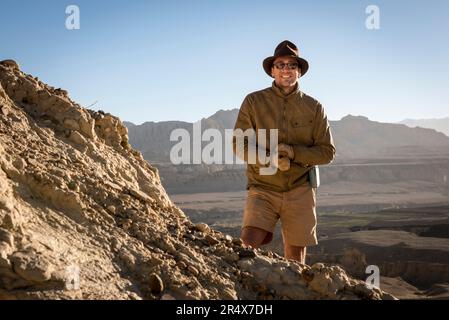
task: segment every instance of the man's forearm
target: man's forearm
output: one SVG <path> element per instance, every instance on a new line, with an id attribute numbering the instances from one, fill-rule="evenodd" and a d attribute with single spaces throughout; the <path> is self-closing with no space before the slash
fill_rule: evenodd
<path id="1" fill-rule="evenodd" d="M 257 145 L 245 143 L 240 147 L 234 137 L 233 144 L 233 150 L 234 154 L 246 163 L 251 164 L 255 164 L 260 167 L 264 167 L 268 166 L 269 162 L 269 158 L 270 154 L 268 150 L 265 149 L 265 154 L 262 148 L 261 152 L 257 150 Z"/>
<path id="2" fill-rule="evenodd" d="M 323 145 L 307 146 L 297 144 L 292 146 L 294 151 L 294 157 L 293 161 L 298 164 L 303 165 L 311 166 L 316 165 L 322 165 L 330 163 L 334 159 L 336 151 L 334 146 L 331 144 L 327 145 Z"/>

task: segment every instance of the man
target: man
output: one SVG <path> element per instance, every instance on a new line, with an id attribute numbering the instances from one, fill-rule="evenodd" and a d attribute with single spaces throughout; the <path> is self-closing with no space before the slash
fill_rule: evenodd
<path id="1" fill-rule="evenodd" d="M 277 152 L 271 154 L 267 151 L 268 157 L 279 157 L 277 169 L 273 175 L 261 174 L 261 170 L 266 166 L 264 161 L 257 156 L 257 161 L 247 163 L 248 190 L 241 235 L 244 244 L 256 248 L 271 241 L 277 220 L 281 220 L 285 257 L 305 264 L 306 246 L 317 245 L 316 228 L 316 189 L 309 186 L 309 170 L 316 165 L 330 164 L 335 155 L 335 149 L 326 114 L 322 106 L 318 101 L 299 90 L 298 79 L 308 71 L 308 62 L 299 56 L 298 48 L 291 41 L 283 41 L 276 48 L 274 54 L 263 61 L 263 67 L 266 73 L 274 79 L 271 87 L 249 94 L 243 101 L 234 129 L 268 130 L 266 141 L 256 141 L 257 147 L 267 148 L 270 144 L 268 131 L 274 129 L 278 129 Z M 244 142 L 243 154 L 239 151 L 236 134 L 233 140 L 233 148 L 236 155 L 248 162 L 249 141 Z"/>

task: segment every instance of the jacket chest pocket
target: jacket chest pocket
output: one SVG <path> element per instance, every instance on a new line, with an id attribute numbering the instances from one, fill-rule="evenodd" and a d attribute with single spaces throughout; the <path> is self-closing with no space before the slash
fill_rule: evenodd
<path id="1" fill-rule="evenodd" d="M 294 128 L 298 128 L 310 126 L 313 126 L 313 118 L 295 118 L 291 120 L 291 126 Z"/>
<path id="2" fill-rule="evenodd" d="M 311 117 L 293 117 L 290 121 L 289 139 L 294 143 L 298 143 L 310 145 L 313 144 L 313 137 L 314 119 Z"/>

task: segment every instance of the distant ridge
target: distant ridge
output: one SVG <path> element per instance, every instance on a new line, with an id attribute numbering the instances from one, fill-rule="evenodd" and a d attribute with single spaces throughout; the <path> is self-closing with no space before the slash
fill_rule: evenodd
<path id="1" fill-rule="evenodd" d="M 337 159 L 366 158 L 380 158 L 440 155 L 449 154 L 449 137 L 433 129 L 419 128 L 411 128 L 403 124 L 385 123 L 369 120 L 368 117 L 348 115 L 339 120 L 330 122 L 333 135 L 337 148 Z M 162 122 L 146 122 L 141 125 L 135 125 L 129 122 L 124 122 L 129 131 L 130 144 L 141 152 L 146 160 L 159 162 L 168 162 L 170 149 L 177 142 L 170 142 L 170 133 L 177 128 L 183 128 L 191 132 L 193 123 L 178 121 L 164 121 Z M 220 110 L 211 116 L 201 120 L 201 129 L 215 128 L 223 131 L 234 127 L 239 109 Z"/>

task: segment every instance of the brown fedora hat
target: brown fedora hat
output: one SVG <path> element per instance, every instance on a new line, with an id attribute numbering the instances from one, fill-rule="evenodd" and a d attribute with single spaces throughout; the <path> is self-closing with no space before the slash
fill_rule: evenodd
<path id="1" fill-rule="evenodd" d="M 263 67 L 266 73 L 271 77 L 272 77 L 271 73 L 271 69 L 273 65 L 274 60 L 279 57 L 288 56 L 296 58 L 298 64 L 301 69 L 301 77 L 308 71 L 309 66 L 308 62 L 304 59 L 299 57 L 299 51 L 296 45 L 289 41 L 285 40 L 280 43 L 276 48 L 273 56 L 267 57 L 263 62 Z"/>

